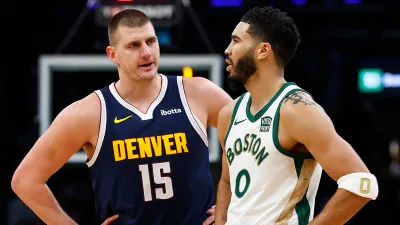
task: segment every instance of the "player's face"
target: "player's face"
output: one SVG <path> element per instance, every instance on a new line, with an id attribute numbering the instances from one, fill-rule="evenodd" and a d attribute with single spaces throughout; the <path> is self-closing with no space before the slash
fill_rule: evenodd
<path id="1" fill-rule="evenodd" d="M 154 78 L 157 74 L 160 52 L 158 41 L 153 25 L 149 22 L 142 26 L 132 28 L 125 26 L 118 27 L 116 34 L 116 43 L 113 49 L 115 53 L 115 60 L 113 60 L 124 73 L 127 74 L 136 80 L 149 80 Z"/>
<path id="2" fill-rule="evenodd" d="M 228 47 L 225 51 L 225 53 L 227 56 L 226 62 L 228 65 L 226 69 L 230 74 L 230 77 L 235 80 L 245 83 L 256 71 L 257 69 L 256 63 L 254 57 L 255 51 L 255 47 L 252 39 L 250 35 L 246 32 L 249 27 L 249 24 L 240 22 L 236 27 L 232 34 L 232 39 Z"/>

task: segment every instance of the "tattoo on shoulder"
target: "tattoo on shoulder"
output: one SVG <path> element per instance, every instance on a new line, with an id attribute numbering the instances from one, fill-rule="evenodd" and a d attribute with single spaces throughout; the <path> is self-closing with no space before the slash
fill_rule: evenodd
<path id="1" fill-rule="evenodd" d="M 295 105 L 299 103 L 302 103 L 306 105 L 314 105 L 318 106 L 318 104 L 307 94 L 301 91 L 297 91 L 292 93 L 288 96 L 286 98 L 284 101 L 284 103 L 290 101 Z"/>

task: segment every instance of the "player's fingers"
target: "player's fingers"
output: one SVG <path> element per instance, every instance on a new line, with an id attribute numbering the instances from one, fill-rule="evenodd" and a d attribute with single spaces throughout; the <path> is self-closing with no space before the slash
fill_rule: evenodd
<path id="1" fill-rule="evenodd" d="M 209 211 L 208 209 L 206 213 L 210 215 L 216 214 L 215 213 L 215 209 L 209 209 Z"/>
<path id="2" fill-rule="evenodd" d="M 209 217 L 203 222 L 203 225 L 210 225 L 214 223 L 215 219 L 214 215 L 213 215 Z"/>
<path id="3" fill-rule="evenodd" d="M 115 215 L 113 216 L 108 218 L 100 225 L 108 225 L 112 223 L 110 222 L 112 222 L 117 219 L 118 219 L 119 215 Z"/>
<path id="4" fill-rule="evenodd" d="M 215 214 L 215 206 L 216 205 L 212 206 L 212 208 L 208 210 L 207 211 L 206 213 L 211 215 Z"/>

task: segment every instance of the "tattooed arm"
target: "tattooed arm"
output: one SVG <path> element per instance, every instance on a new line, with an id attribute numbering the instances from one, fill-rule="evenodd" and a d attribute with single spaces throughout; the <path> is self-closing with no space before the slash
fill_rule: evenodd
<path id="1" fill-rule="evenodd" d="M 313 99 L 309 94 L 303 91 L 297 91 L 288 95 L 284 101 L 284 103 L 288 103 L 286 102 L 291 101 L 293 105 L 299 104 L 300 103 L 306 105 L 312 105 L 320 107 L 320 109 L 322 109 Z"/>
<path id="2" fill-rule="evenodd" d="M 346 175 L 359 172 L 364 173 L 370 173 L 360 158 L 349 144 L 337 134 L 333 125 L 330 119 L 319 105 L 305 92 L 299 91 L 291 94 L 285 99 L 281 107 L 280 112 L 281 116 L 279 130 L 293 143 L 302 143 L 320 164 L 330 177 L 336 181 L 340 178 Z M 339 188 L 335 194 L 327 204 L 324 209 L 310 224 L 314 225 L 319 224 L 329 225 L 332 224 L 344 224 L 349 220 L 371 199 L 362 197 L 344 189 Z"/>

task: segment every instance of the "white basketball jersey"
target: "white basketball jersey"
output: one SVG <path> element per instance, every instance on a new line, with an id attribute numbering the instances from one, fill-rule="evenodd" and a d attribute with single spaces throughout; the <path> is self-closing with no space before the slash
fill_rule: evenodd
<path id="1" fill-rule="evenodd" d="M 322 171 L 321 167 L 310 154 L 293 152 L 283 149 L 278 140 L 278 128 L 280 107 L 286 96 L 296 91 L 303 90 L 293 83 L 285 83 L 267 105 L 265 106 L 255 115 L 250 112 L 251 100 L 250 94 L 246 93 L 239 98 L 234 109 L 231 122 L 225 141 L 225 145 L 228 161 L 232 196 L 228 211 L 226 225 L 306 225 L 313 217 L 315 199 Z"/>

